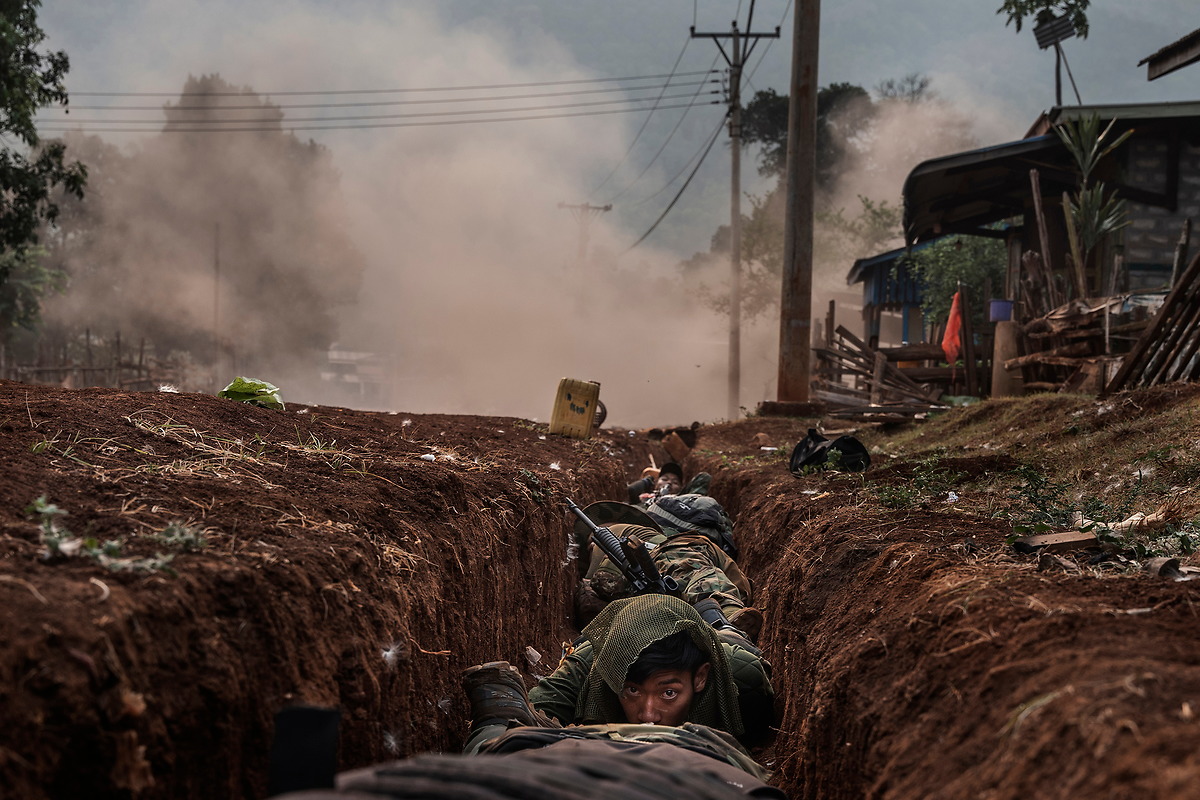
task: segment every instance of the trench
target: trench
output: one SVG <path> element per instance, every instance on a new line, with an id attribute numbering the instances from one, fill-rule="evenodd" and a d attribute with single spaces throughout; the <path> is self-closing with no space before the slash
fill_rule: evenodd
<path id="1" fill-rule="evenodd" d="M 340 712 L 339 771 L 429 752 L 458 752 L 468 729 L 469 711 L 458 677 L 469 665 L 503 658 L 534 679 L 553 670 L 563 646 L 575 636 L 571 598 L 579 564 L 568 560 L 567 543 L 571 522 L 560 501 L 567 494 L 581 504 L 619 497 L 651 452 L 659 463 L 668 459 L 653 443 L 625 439 L 622 450 L 539 482 L 464 481 L 448 471 L 427 487 L 428 494 L 403 521 L 384 511 L 375 526 L 423 543 L 417 558 L 401 563 L 389 558 L 386 544 L 357 537 L 333 544 L 340 558 L 315 575 L 311 564 L 275 562 L 266 571 L 223 565 L 215 576 L 184 576 L 188 593 L 153 609 L 130 609 L 129 622 L 111 642 L 120 661 L 136 662 L 159 685 L 165 719 L 138 727 L 139 743 L 169 755 L 172 766 L 143 797 L 266 797 L 269 748 L 277 710 L 295 704 L 337 708 Z M 768 620 L 759 643 L 772 666 L 781 729 L 773 745 L 753 753 L 775 773 L 772 782 L 796 798 L 858 798 L 872 793 L 867 761 L 877 737 L 848 663 L 871 655 L 871 648 L 845 631 L 868 628 L 879 604 L 856 592 L 857 576 L 897 557 L 906 544 L 861 541 L 833 498 L 817 504 L 795 493 L 791 476 L 729 468 L 721 459 L 693 456 L 685 465 L 689 475 L 705 469 L 715 475 L 710 492 L 733 516 L 744 568 Z M 71 769 L 59 771 L 55 783 L 29 796 L 127 796 L 129 755 L 78 731 L 62 745 L 76 753 Z M 160 656 L 147 639 L 171 640 L 180 631 L 178 658 Z"/>
<path id="2" fill-rule="evenodd" d="M 54 570 L 82 588 L 53 607 L 23 596 L 40 639 L 5 662 L 24 695 L 0 684 L 0 699 L 42 698 L 40 707 L 14 708 L 0 754 L 0 771 L 13 797 L 190 798 L 266 796 L 268 756 L 276 712 L 293 703 L 339 708 L 341 717 L 338 769 L 347 770 L 424 752 L 457 752 L 467 731 L 468 709 L 458 676 L 469 665 L 504 658 L 533 678 L 551 672 L 573 631 L 571 600 L 578 567 L 567 559 L 570 519 L 560 500 L 618 499 L 649 455 L 655 445 L 618 432 L 538 476 L 511 460 L 488 468 L 404 466 L 403 479 L 423 481 L 420 492 L 397 492 L 388 481 L 371 481 L 354 507 L 343 497 L 324 498 L 307 512 L 353 510 L 353 527 L 262 529 L 227 545 L 241 558 L 198 558 L 173 582 L 156 577 L 112 580 L 112 596 L 98 609 L 87 565 L 59 564 Z M 767 619 L 759 643 L 773 667 L 780 730 L 772 746 L 754 753 L 774 774 L 773 782 L 794 798 L 1097 796 L 1153 796 L 1159 781 L 1188 778 L 1179 748 L 1195 738 L 1180 698 L 1200 697 L 1200 652 L 1175 635 L 1194 628 L 1193 585 L 1046 577 L 1007 553 L 1003 523 L 942 505 L 890 511 L 864 501 L 861 478 L 811 477 L 797 482 L 779 463 L 751 463 L 700 447 L 684 464 L 686 472 L 711 472 L 711 493 L 735 519 L 740 561 Z M 105 616 L 69 643 L 53 626 L 64 614 Z M 726 426 L 727 440 L 747 441 L 764 422 Z M 888 465 L 870 473 L 874 483 L 904 482 L 904 470 Z M 795 441 L 803 420 L 780 421 L 771 435 Z M 17 753 L 23 739 L 39 745 Z M 246 486 L 230 490 L 235 503 Z"/>
<path id="3" fill-rule="evenodd" d="M 708 470 L 714 477 L 709 493 L 734 517 L 742 564 L 767 619 L 759 643 L 772 666 L 780 728 L 773 744 L 753 754 L 774 772 L 772 782 L 794 798 L 834 800 L 868 797 L 1150 796 L 1174 779 L 1168 766 L 1191 731 L 1179 717 L 1179 697 L 1200 696 L 1200 655 L 1194 646 L 1160 644 L 1195 625 L 1191 584 L 1172 586 L 1125 581 L 1085 581 L 1042 575 L 1010 553 L 1005 522 L 946 505 L 891 510 L 863 502 L 865 483 L 855 475 L 796 479 L 778 464 L 748 464 L 700 448 L 683 464 L 688 475 Z M 457 682 L 460 669 L 484 660 L 506 659 L 533 677 L 552 671 L 561 645 L 573 636 L 571 593 L 577 571 L 564 557 L 569 518 L 555 499 L 568 492 L 580 503 L 619 497 L 656 445 L 630 440 L 613 458 L 592 461 L 539 493 L 513 492 L 504 497 L 511 516 L 497 522 L 487 487 L 467 487 L 462 506 L 474 510 L 436 533 L 446 553 L 401 616 L 411 622 L 411 641 L 441 643 L 410 651 L 406 668 L 382 671 L 376 701 L 355 707 L 343 688 L 342 701 L 351 722 L 343 739 L 342 768 L 423 752 L 458 750 L 467 724 L 467 707 Z M 955 461 L 964 476 L 1010 465 L 1001 456 L 967 456 Z M 880 484 L 906 482 L 912 469 L 901 465 L 877 468 L 870 479 Z M 1118 612 L 1120 608 L 1156 608 L 1154 620 Z M 730 428 L 735 439 L 748 438 L 749 425 Z M 801 425 L 781 422 L 795 436 Z M 400 742 L 391 753 L 380 741 Z"/>

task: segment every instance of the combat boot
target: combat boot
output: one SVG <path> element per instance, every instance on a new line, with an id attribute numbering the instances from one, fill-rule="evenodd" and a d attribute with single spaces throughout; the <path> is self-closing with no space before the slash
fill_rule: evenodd
<path id="1" fill-rule="evenodd" d="M 462 685 L 470 704 L 472 731 L 490 725 L 507 725 L 511 722 L 523 726 L 539 726 L 538 716 L 532 708 L 520 673 L 506 661 L 496 661 L 470 667 L 463 672 Z"/>

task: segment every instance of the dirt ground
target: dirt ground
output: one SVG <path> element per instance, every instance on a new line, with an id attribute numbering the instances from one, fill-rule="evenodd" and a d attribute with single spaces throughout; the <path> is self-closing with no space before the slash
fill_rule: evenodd
<path id="1" fill-rule="evenodd" d="M 385 414 L 292 405 L 279 412 L 202 395 L 59 389 L 0 383 L 0 798 L 255 798 L 264 796 L 274 713 L 298 702 L 342 709 L 340 769 L 461 745 L 467 717 L 457 673 L 474 662 L 506 658 L 535 678 L 551 670 L 572 631 L 565 495 L 581 503 L 617 497 L 659 448 L 645 433 L 606 429 L 586 443 L 548 435 L 545 426 L 510 418 Z M 686 470 L 713 472 L 712 494 L 735 516 L 741 558 L 768 618 L 761 642 L 772 663 L 782 711 L 779 737 L 760 757 L 794 798 L 1179 797 L 1196 793 L 1200 673 L 1195 583 L 1147 574 L 1140 567 L 1151 555 L 1178 555 L 1186 572 L 1200 505 L 1190 491 L 1200 473 L 1200 388 L 1175 386 L 1105 399 L 1056 395 L 984 402 L 919 425 L 854 431 L 872 450 L 872 468 L 863 474 L 788 474 L 785 455 L 817 420 L 758 418 L 701 427 Z M 1014 530 L 1060 529 L 1070 509 L 1104 522 L 1161 510 L 1156 528 L 1105 537 L 1103 546 L 1059 553 L 1074 571 L 1040 569 L 1038 556 L 1013 549 Z"/>

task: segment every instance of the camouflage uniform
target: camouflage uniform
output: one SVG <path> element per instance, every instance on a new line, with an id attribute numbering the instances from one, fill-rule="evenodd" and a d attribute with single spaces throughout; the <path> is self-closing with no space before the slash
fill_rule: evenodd
<path id="1" fill-rule="evenodd" d="M 728 616 L 749 604 L 751 592 L 750 583 L 733 559 L 723 552 L 711 539 L 700 533 L 660 532 L 642 526 L 626 524 L 608 526 L 618 538 L 634 533 L 646 543 L 661 574 L 674 578 L 680 585 L 682 598 L 692 604 L 710 597 L 716 600 Z M 617 567 L 593 544 L 590 548 L 590 562 L 584 580 L 602 601 L 607 602 L 631 596 L 632 592 L 628 581 Z"/>
<path id="2" fill-rule="evenodd" d="M 677 728 L 629 723 L 616 723 L 559 728 L 516 727 L 489 741 L 479 749 L 479 753 L 501 755 L 532 750 L 544 751 L 553 761 L 572 763 L 581 755 L 609 750 L 634 759 L 654 759 L 656 773 L 669 769 L 676 775 L 713 772 L 727 784 L 741 789 L 740 795 L 758 798 L 787 797 L 782 792 L 765 785 L 771 774 L 755 761 L 737 741 L 724 732 L 694 723 L 685 723 Z M 607 775 L 610 780 L 620 776 Z"/>
<path id="3" fill-rule="evenodd" d="M 681 598 L 692 604 L 710 598 L 716 601 L 728 619 L 752 603 L 751 584 L 735 561 L 736 551 L 733 540 L 733 523 L 716 501 L 704 495 L 691 493 L 658 498 L 643 512 L 622 504 L 601 502 L 589 506 L 586 512 L 594 516 L 618 537 L 634 533 L 645 542 L 660 573 L 675 579 L 681 587 Z M 581 623 L 586 623 L 606 603 L 632 595 L 631 586 L 617 567 L 593 543 L 589 548 L 588 566 L 577 594 L 577 610 Z M 576 536 L 587 532 L 576 524 Z"/>

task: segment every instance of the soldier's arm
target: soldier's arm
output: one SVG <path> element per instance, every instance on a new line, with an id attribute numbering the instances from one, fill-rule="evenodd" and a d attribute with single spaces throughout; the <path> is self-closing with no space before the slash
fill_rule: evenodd
<path id="1" fill-rule="evenodd" d="M 544 678 L 529 691 L 529 698 L 535 709 L 557 719 L 564 725 L 576 723 L 576 707 L 580 693 L 584 685 L 592 664 L 593 650 L 591 643 L 585 640 L 580 640 L 571 654 L 564 658 L 552 674 Z"/>
<path id="2" fill-rule="evenodd" d="M 627 502 L 630 504 L 637 504 L 640 500 L 640 495 L 654 490 L 655 481 L 648 477 L 643 477 L 627 486 Z"/>

